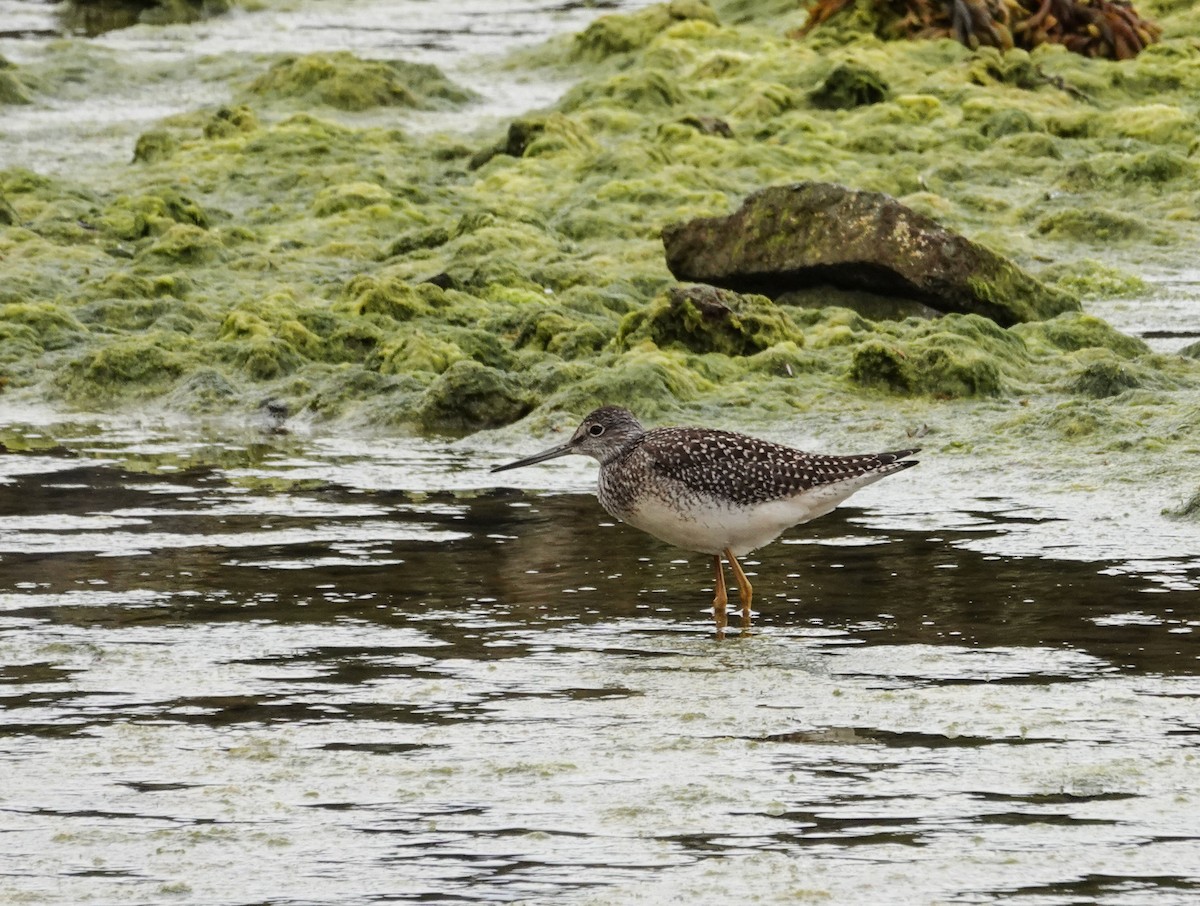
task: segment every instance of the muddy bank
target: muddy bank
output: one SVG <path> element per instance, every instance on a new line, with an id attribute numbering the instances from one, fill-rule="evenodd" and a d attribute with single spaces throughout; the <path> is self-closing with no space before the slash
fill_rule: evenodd
<path id="1" fill-rule="evenodd" d="M 64 408 L 150 406 L 199 415 L 248 411 L 269 396 L 306 418 L 413 432 L 463 433 L 529 420 L 533 430 L 560 424 L 598 403 L 620 401 L 652 420 L 717 417 L 736 408 L 741 422 L 853 411 L 910 427 L 942 420 L 949 399 L 967 406 L 946 448 L 996 449 L 996 427 L 1090 451 L 1183 448 L 1190 413 L 1200 412 L 1200 363 L 1192 356 L 1158 351 L 1085 313 L 1003 329 L 978 316 L 878 321 L 850 311 L 832 289 L 788 306 L 740 296 L 730 318 L 711 326 L 672 295 L 659 232 L 671 221 L 727 214 L 760 187 L 814 178 L 887 194 L 1015 260 L 1049 284 L 1085 300 L 1153 296 L 1153 281 L 1187 263 L 1197 238 L 1198 14 L 1170 2 L 1143 4 L 1164 26 L 1163 40 L 1128 62 L 1089 60 L 1057 47 L 1002 53 L 942 41 L 886 43 L 854 30 L 822 28 L 803 41 L 785 37 L 805 16 L 792 5 L 675 3 L 602 18 L 582 33 L 553 40 L 508 64 L 579 81 L 552 110 L 532 112 L 509 128 L 472 132 L 472 93 L 430 68 L 364 61 L 348 54 L 222 59 L 229 104 L 168 118 L 130 147 L 130 161 L 84 183 L 13 168 L 0 171 L 4 284 L 0 289 L 0 380 L 12 400 L 44 399 Z M 44 62 L 4 70 L 25 93 L 48 96 L 82 90 L 71 74 L 83 63 L 110 82 L 145 80 L 137 64 L 73 40 Z M 400 127 L 397 107 L 454 110 L 460 129 L 433 135 Z M 851 66 L 885 88 L 830 101 L 831 76 Z"/>

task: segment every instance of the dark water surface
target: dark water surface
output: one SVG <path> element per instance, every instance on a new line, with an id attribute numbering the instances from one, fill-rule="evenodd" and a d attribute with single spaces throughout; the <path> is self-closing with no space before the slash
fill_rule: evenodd
<path id="1" fill-rule="evenodd" d="M 1200 896 L 1200 687 L 1196 643 L 1200 598 L 1190 581 L 1149 581 L 1123 564 L 1010 557 L 985 551 L 1026 516 L 986 504 L 946 532 L 905 529 L 903 516 L 849 506 L 755 554 L 756 618 L 751 637 L 714 640 L 708 559 L 668 548 L 611 521 L 589 495 L 496 489 L 478 462 L 457 450 L 328 448 L 291 438 L 214 443 L 122 438 L 0 453 L 0 902 L 225 903 L 506 902 L 1195 903 Z"/>

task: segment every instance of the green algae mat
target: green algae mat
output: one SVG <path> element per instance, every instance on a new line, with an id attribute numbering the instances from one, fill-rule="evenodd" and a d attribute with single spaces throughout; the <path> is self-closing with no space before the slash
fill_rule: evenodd
<path id="1" fill-rule="evenodd" d="M 1153 295 L 1159 277 L 1193 265 L 1200 227 L 1200 14 L 1188 3 L 1154 0 L 1138 7 L 1162 27 L 1162 39 L 1128 61 L 1088 59 L 1054 44 L 1023 50 L 971 49 L 953 41 L 882 41 L 855 15 L 792 38 L 806 16 L 794 3 L 676 3 L 602 17 L 580 34 L 558 38 L 498 65 L 576 82 L 555 106 L 482 131 L 473 128 L 473 94 L 430 66 L 358 59 L 348 52 L 259 58 L 227 66 L 229 104 L 167 119 L 139 138 L 129 160 L 86 182 L 11 168 L 0 171 L 0 397 L 84 410 L 155 405 L 197 415 L 245 412 L 270 396 L 313 419 L 404 431 L 458 434 L 527 421 L 533 429 L 566 422 L 600 403 L 623 403 L 650 420 L 704 417 L 745 422 L 817 412 L 855 412 L 900 429 L 956 413 L 946 449 L 991 444 L 997 434 L 1016 432 L 1105 449 L 1197 450 L 1185 426 L 1200 418 L 1200 361 L 1186 352 L 1155 352 L 1091 314 L 1074 312 L 1005 329 L 980 316 L 872 320 L 832 292 L 790 306 L 747 295 L 717 328 L 673 294 L 660 236 L 665 226 L 691 217 L 725 215 L 762 187 L 815 179 L 886 194 L 1010 258 L 1050 286 L 1088 302 Z M 3 66 L 6 104 L 67 90 L 72 66 Z M 402 111 L 457 110 L 462 130 L 432 134 L 394 125 Z M 120 79 L 122 62 L 89 50 L 93 65 Z"/>

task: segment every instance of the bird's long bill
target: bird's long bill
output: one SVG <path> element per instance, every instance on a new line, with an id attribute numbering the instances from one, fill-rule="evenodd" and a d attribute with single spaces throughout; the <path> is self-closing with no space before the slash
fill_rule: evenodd
<path id="1" fill-rule="evenodd" d="M 530 465 L 572 453 L 573 449 L 569 441 L 528 457 L 508 463 L 491 467 L 490 471 L 494 473 Z"/>

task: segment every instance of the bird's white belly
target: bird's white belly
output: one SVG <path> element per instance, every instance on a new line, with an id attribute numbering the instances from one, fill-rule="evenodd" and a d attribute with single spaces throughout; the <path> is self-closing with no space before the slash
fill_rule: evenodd
<path id="1" fill-rule="evenodd" d="M 827 513 L 857 489 L 857 485 L 846 488 L 839 483 L 809 490 L 793 497 L 744 507 L 712 500 L 680 502 L 664 500 L 655 495 L 644 496 L 634 511 L 624 516 L 625 522 L 675 546 L 685 549 L 715 555 L 730 549 L 735 555 L 740 556 L 771 542 L 788 528 Z"/>

